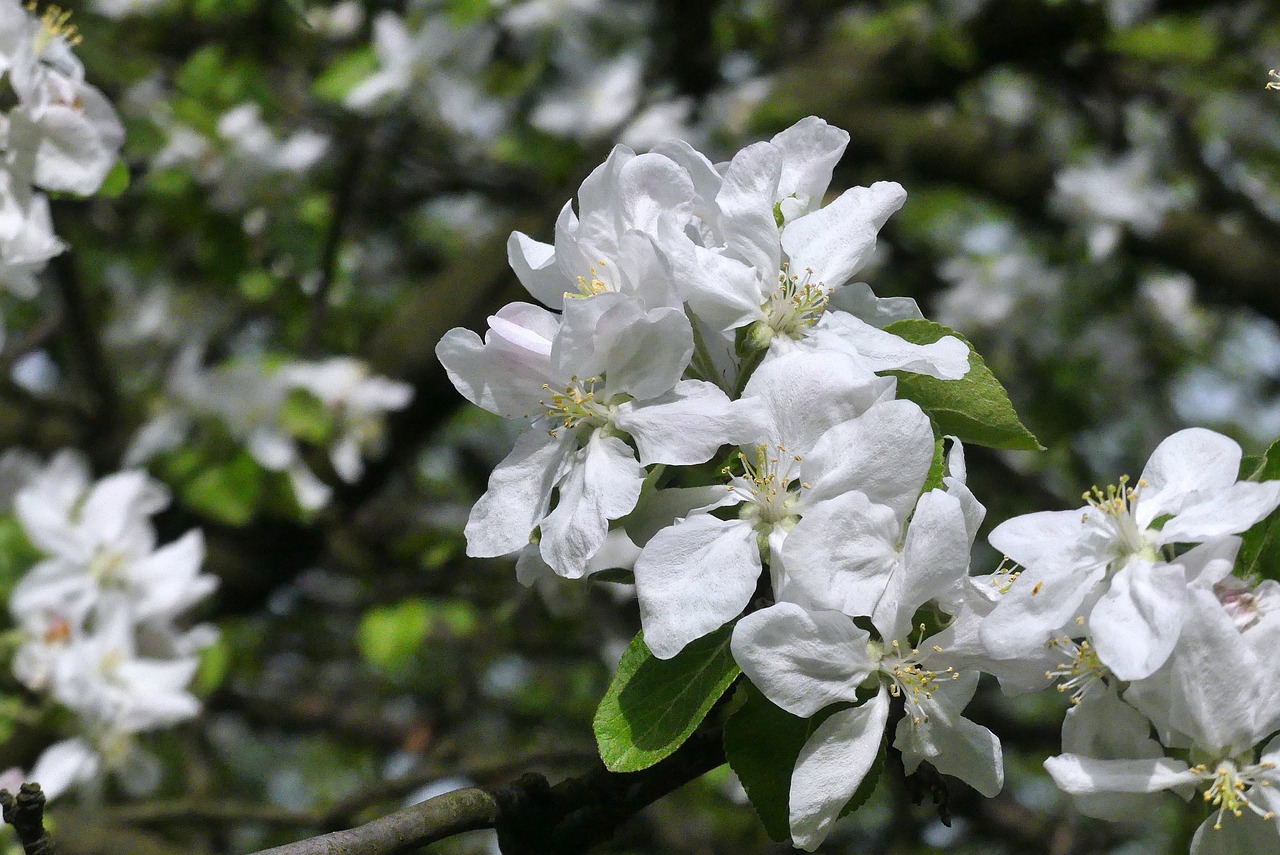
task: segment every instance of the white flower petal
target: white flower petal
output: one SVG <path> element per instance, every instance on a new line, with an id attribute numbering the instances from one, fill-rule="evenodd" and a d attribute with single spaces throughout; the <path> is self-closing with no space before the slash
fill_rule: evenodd
<path id="1" fill-rule="evenodd" d="M 902 526 L 891 508 L 871 503 L 861 492 L 850 492 L 811 508 L 787 537 L 783 551 L 788 573 L 785 596 L 816 609 L 836 610 L 852 616 L 872 614 L 892 576 L 902 572 L 902 557 L 897 549 Z"/>
<path id="2" fill-rule="evenodd" d="M 749 524 L 741 520 L 723 521 L 709 515 L 699 514 L 688 518 L 660 531 L 648 541 L 634 567 L 642 623 L 646 642 L 656 657 L 665 659 L 674 656 L 690 642 L 718 628 L 735 617 L 746 607 L 755 591 L 762 567 L 756 533 Z"/>
<path id="3" fill-rule="evenodd" d="M 729 440 L 735 421 L 729 398 L 714 384 L 703 381 L 688 380 L 679 382 L 672 391 L 643 403 L 629 402 L 618 407 L 613 423 L 635 439 L 641 464 L 694 465 L 711 459 L 719 448 Z"/>
<path id="4" fill-rule="evenodd" d="M 473 506 L 466 526 L 467 554 L 472 557 L 494 557 L 517 552 L 527 544 L 533 529 L 541 523 L 547 512 L 552 491 L 576 442 L 571 431 L 561 431 L 559 436 L 551 436 L 544 430 L 535 427 L 522 434 L 509 454 L 492 472 L 486 493 Z"/>
<path id="5" fill-rule="evenodd" d="M 1135 558 L 1126 563 L 1113 577 L 1108 589 L 1089 614 L 1088 625 L 1099 658 L 1120 680 L 1131 681 L 1147 678 L 1168 659 L 1181 631 L 1186 602 L 1186 580 L 1182 565 L 1158 564 Z"/>
<path id="6" fill-rule="evenodd" d="M 1001 745 L 998 737 L 987 728 L 960 717 L 947 727 L 932 721 L 923 721 L 918 725 L 905 715 L 898 723 L 894 744 L 902 753 L 904 768 L 907 774 L 913 773 L 921 761 L 928 761 L 938 772 L 963 780 L 984 796 L 990 798 L 998 794 L 1003 787 L 1004 777 Z"/>
<path id="7" fill-rule="evenodd" d="M 608 532 L 608 522 L 624 516 L 634 508 L 640 494 L 645 475 L 631 448 L 620 439 L 597 431 L 592 434 L 586 446 L 577 453 L 565 478 L 560 482 L 556 507 L 543 519 L 540 549 L 544 559 L 560 575 L 570 578 L 578 578 L 585 574 L 589 560 L 601 547 Z"/>
<path id="8" fill-rule="evenodd" d="M 878 182 L 869 187 L 855 187 L 848 190 L 831 203 L 787 224 L 782 231 L 781 242 L 795 273 L 813 269 L 812 279 L 832 289 L 845 284 L 861 267 L 874 249 L 878 231 L 892 214 L 902 207 L 907 194 L 899 184 L 891 182 Z"/>
<path id="9" fill-rule="evenodd" d="M 855 626 L 850 618 L 838 612 L 812 612 L 792 603 L 782 602 L 743 617 L 735 626 L 731 645 L 734 658 L 752 683 L 776 705 L 797 716 L 808 718 L 830 703 L 855 700 L 857 689 L 875 667 L 867 653 L 868 632 Z"/>
<path id="10" fill-rule="evenodd" d="M 1063 754 L 1047 759 L 1044 764 L 1057 786 L 1065 792 L 1073 795 L 1110 792 L 1129 793 L 1148 793 L 1175 788 L 1197 781 L 1196 773 L 1192 772 L 1185 762 L 1166 757 L 1124 760 L 1094 759 L 1071 754 Z"/>
<path id="11" fill-rule="evenodd" d="M 790 827 L 794 845 L 807 851 L 814 851 L 824 841 L 841 810 L 858 789 L 878 754 L 889 712 L 888 690 L 882 689 L 875 697 L 860 706 L 833 714 L 816 729 L 801 751 L 792 775 L 790 794 Z"/>
<path id="12" fill-rule="evenodd" d="M 933 460 L 935 442 L 930 420 L 916 404 L 905 399 L 876 403 L 859 417 L 837 425 L 822 434 L 802 462 L 801 476 L 810 486 L 803 501 L 812 505 L 851 490 L 862 492 L 873 502 L 891 507 L 900 520 L 905 521 L 917 499 Z"/>

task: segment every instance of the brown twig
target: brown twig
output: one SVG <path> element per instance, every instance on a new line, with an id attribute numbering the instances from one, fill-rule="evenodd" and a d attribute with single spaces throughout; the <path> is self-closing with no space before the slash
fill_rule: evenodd
<path id="1" fill-rule="evenodd" d="M 44 811 L 46 799 L 38 783 L 23 783 L 16 797 L 7 790 L 0 790 L 0 806 L 2 810 L 3 820 L 13 826 L 23 848 L 24 855 L 56 855 L 56 849 L 52 838 L 44 827 Z"/>

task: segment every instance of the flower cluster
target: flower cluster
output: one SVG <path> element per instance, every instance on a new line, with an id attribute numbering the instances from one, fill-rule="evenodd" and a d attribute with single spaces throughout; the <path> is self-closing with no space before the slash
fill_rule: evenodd
<path id="1" fill-rule="evenodd" d="M 991 797 L 1004 785 L 998 736 L 962 715 L 985 672 L 1012 693 L 1059 687 L 1077 702 L 1064 726 L 1064 754 L 1049 761 L 1051 775 L 1089 811 L 1116 817 L 1135 805 L 1099 794 L 1112 790 L 1145 800 L 1158 789 L 1203 790 L 1231 840 L 1276 840 L 1272 782 L 1280 748 L 1260 744 L 1280 726 L 1280 670 L 1263 666 L 1280 585 L 1232 576 L 1242 537 L 1280 506 L 1280 481 L 1240 480 L 1241 450 L 1231 439 L 1201 428 L 1179 432 L 1159 446 L 1139 481 L 1089 493 L 1084 510 L 1020 516 L 995 528 L 990 542 L 1017 564 L 985 577 L 970 575 L 970 552 L 986 510 L 969 489 L 961 440 L 942 436 L 936 421 L 965 406 L 961 390 L 930 399 L 928 389 L 966 389 L 977 361 L 963 341 L 922 320 L 911 300 L 880 298 L 853 278 L 871 257 L 879 230 L 906 199 L 897 183 L 855 187 L 822 204 L 848 135 L 812 117 L 715 165 L 684 142 L 666 142 L 641 155 L 619 145 L 559 213 L 552 244 L 515 232 L 507 245 L 511 267 L 537 303 L 512 303 L 490 317 L 486 336 L 452 329 L 436 349 L 452 381 L 468 401 L 528 426 L 494 472 L 466 527 L 468 555 L 515 555 L 520 580 L 585 577 L 609 567 L 632 572 L 646 651 L 658 660 L 678 660 L 698 640 L 729 626 L 731 656 L 752 685 L 776 708 L 810 721 L 789 777 L 789 831 L 795 846 L 816 849 L 875 766 L 887 736 L 909 774 L 923 762 Z"/>
<path id="2" fill-rule="evenodd" d="M 1011 519 L 993 530 L 990 541 L 1023 569 L 990 577 L 993 605 L 979 629 L 988 651 L 1000 662 L 1044 662 L 1047 674 L 1074 702 L 1063 728 L 1063 753 L 1045 762 L 1050 774 L 1087 815 L 1119 820 L 1149 809 L 1159 790 L 1171 789 L 1186 797 L 1198 790 L 1213 810 L 1193 840 L 1193 853 L 1271 851 L 1276 848 L 1280 749 L 1266 741 L 1280 728 L 1280 669 L 1273 660 L 1280 637 L 1280 585 L 1273 581 L 1255 583 L 1234 573 L 1245 533 L 1280 506 L 1280 481 L 1239 481 L 1242 453 L 1234 440 L 1194 427 L 1175 433 L 1157 447 L 1137 482 L 1090 490 L 1081 511 L 1041 512 Z"/>
<path id="3" fill-rule="evenodd" d="M 168 403 L 178 405 L 158 414 L 140 430 L 126 456 L 126 465 L 137 465 L 181 444 L 199 421 L 213 419 L 243 445 L 263 469 L 287 474 L 299 507 L 309 512 L 327 505 L 333 489 L 317 476 L 304 459 L 300 441 L 328 446 L 328 458 L 335 474 L 346 483 L 355 483 L 364 473 L 363 456 L 380 452 L 384 438 L 384 414 L 405 408 L 413 396 L 410 385 L 373 374 L 363 362 L 349 357 L 333 357 L 325 360 L 273 362 L 246 356 L 207 370 L 200 365 L 202 349 L 190 347 L 175 361 L 168 383 Z"/>
<path id="4" fill-rule="evenodd" d="M 40 190 L 90 195 L 99 189 L 117 160 L 124 136 L 123 127 L 110 103 L 97 88 L 85 82 L 83 66 L 71 50 L 80 40 L 69 13 L 51 5 L 38 15 L 33 4 L 25 7 L 17 0 L 0 1 L 0 70 L 8 84 L 7 102 L 14 104 L 4 112 L 2 158 L 0 165 L 0 283 L 19 296 L 32 297 L 36 289 L 35 275 L 66 247 L 53 232 L 48 199 Z"/>
<path id="5" fill-rule="evenodd" d="M 217 578 L 200 572 L 205 543 L 198 529 L 160 547 L 151 517 L 170 502 L 166 489 L 140 471 L 125 471 L 92 481 L 86 462 L 75 452 L 62 452 L 43 467 L 25 462 L 26 476 L 12 499 L 12 509 L 26 536 L 42 557 L 19 581 L 8 604 L 19 643 L 12 661 L 13 673 L 26 688 L 46 696 L 75 713 L 78 735 L 48 747 L 27 777 L 38 781 L 51 797 L 107 772 L 118 772 L 123 785 L 144 792 L 158 784 L 159 762 L 137 745 L 135 736 L 197 716 L 201 705 L 189 688 L 197 669 L 199 652 L 216 639 L 216 630 L 207 624 L 184 630 L 185 614 L 214 590 Z"/>
<path id="6" fill-rule="evenodd" d="M 969 371 L 969 348 L 952 335 L 921 345 L 881 327 L 919 314 L 910 300 L 880 299 L 853 278 L 870 258 L 881 226 L 906 198 L 896 183 L 853 188 L 822 204 L 848 135 L 811 117 L 717 166 L 684 142 L 668 142 L 643 155 L 618 146 L 560 213 L 553 245 L 515 233 L 508 244 L 511 265 L 528 291 L 544 305 L 513 303 L 490 318 L 487 336 L 453 329 L 436 350 L 452 381 L 470 401 L 502 416 L 526 420 L 529 427 L 495 471 L 466 528 L 469 555 L 517 555 L 522 580 L 550 573 L 573 579 L 617 563 L 633 569 L 646 644 L 658 658 L 673 658 L 691 642 L 739 618 L 761 594 L 776 604 L 741 619 L 734 631 L 733 654 L 755 684 L 781 708 L 806 716 L 868 688 L 871 700 L 831 717 L 812 737 L 792 780 L 792 832 L 797 844 L 815 847 L 867 771 L 882 739 L 891 696 L 906 695 L 913 713 L 900 729 L 898 746 L 993 793 L 1001 784 L 998 744 L 989 732 L 958 717 L 976 687 L 976 671 L 961 671 L 911 641 L 916 610 L 960 585 L 982 509 L 963 484 L 962 452 L 956 443 L 946 483 L 927 484 L 941 447 L 928 417 L 915 402 L 895 399 L 896 371 L 954 381 Z M 690 468 L 693 484 L 672 480 L 673 467 L 695 467 L 719 457 L 723 479 Z M 875 638 L 853 620 L 870 616 Z"/>

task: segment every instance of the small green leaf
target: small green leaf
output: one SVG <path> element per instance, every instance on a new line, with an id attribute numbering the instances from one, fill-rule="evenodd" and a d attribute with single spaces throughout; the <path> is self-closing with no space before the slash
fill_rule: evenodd
<path id="1" fill-rule="evenodd" d="M 231 661 L 231 648 L 224 635 L 201 652 L 198 669 L 193 682 L 193 692 L 200 697 L 207 697 L 220 687 L 227 674 Z"/>
<path id="2" fill-rule="evenodd" d="M 130 187 L 131 175 L 128 165 L 122 160 L 117 160 L 113 167 L 108 173 L 97 193 L 100 198 L 115 199 L 122 195 Z"/>
<path id="3" fill-rule="evenodd" d="M 942 487 L 944 477 L 946 473 L 946 461 L 943 438 L 938 438 L 935 442 L 934 456 L 924 484 L 921 493 Z"/>
<path id="4" fill-rule="evenodd" d="M 638 633 L 622 657 L 617 674 L 600 704 L 594 720 L 594 728 L 602 760 L 611 772 L 629 772 L 648 768 L 673 753 L 691 734 L 740 673 L 729 649 L 732 626 L 726 626 L 688 645 L 675 657 L 665 660 L 655 658 Z"/>
<path id="5" fill-rule="evenodd" d="M 405 666 L 419 650 L 432 626 L 432 616 L 430 606 L 422 599 L 408 599 L 401 602 L 371 609 L 362 616 L 356 639 L 359 652 L 366 661 L 382 670 L 395 671 Z"/>
<path id="6" fill-rule="evenodd" d="M 921 319 L 906 319 L 891 324 L 884 329 L 915 344 L 929 344 L 951 334 L 969 346 L 969 372 L 960 380 L 946 381 L 923 375 L 900 371 L 889 372 L 898 378 L 898 397 L 912 400 L 928 413 L 942 434 L 957 436 L 962 442 L 996 448 L 1026 450 L 1044 450 L 1036 439 L 1019 420 L 1006 391 L 964 337 L 945 326 Z"/>
<path id="7" fill-rule="evenodd" d="M 1259 575 L 1268 579 L 1280 579 L 1280 519 L 1275 514 L 1257 523 L 1244 533 L 1237 561 L 1241 573 L 1246 576 Z M 1251 466 L 1248 480 L 1257 482 L 1280 479 L 1280 440 L 1276 440 L 1268 449 L 1265 455 Z"/>
<path id="8" fill-rule="evenodd" d="M 318 445 L 325 445 L 332 435 L 334 427 L 333 418 L 322 402 L 314 395 L 303 390 L 296 389 L 290 392 L 280 410 L 279 417 L 280 425 L 290 434 L 305 441 Z"/>
<path id="9" fill-rule="evenodd" d="M 363 46 L 347 54 L 336 61 L 317 77 L 312 86 L 312 90 L 316 97 L 322 100 L 332 102 L 340 102 L 360 83 L 377 71 L 379 63 L 376 55 L 370 46 Z"/>
<path id="10" fill-rule="evenodd" d="M 216 520 L 231 525 L 243 525 L 253 518 L 260 506 L 264 485 L 265 473 L 253 458 L 246 453 L 241 453 L 230 462 L 206 469 L 181 488 L 183 499 L 190 506 Z"/>

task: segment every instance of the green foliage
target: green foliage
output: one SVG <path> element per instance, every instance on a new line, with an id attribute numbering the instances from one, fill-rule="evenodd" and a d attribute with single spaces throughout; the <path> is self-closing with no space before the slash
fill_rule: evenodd
<path id="1" fill-rule="evenodd" d="M 370 664 L 388 672 L 402 669 L 415 655 L 431 629 L 431 611 L 427 603 L 420 599 L 409 599 L 398 603 L 374 608 L 365 613 L 361 620 L 356 639 L 360 654 Z"/>
<path id="2" fill-rule="evenodd" d="M 340 102 L 360 83 L 378 69 L 378 60 L 371 46 L 365 45 L 344 54 L 317 77 L 312 86 L 313 93 L 320 99 L 333 102 Z"/>
<path id="3" fill-rule="evenodd" d="M 0 516 L 0 602 L 7 601 L 18 581 L 39 559 L 42 554 L 29 541 L 19 521 L 12 514 Z"/>
<path id="4" fill-rule="evenodd" d="M 199 666 L 191 688 L 198 697 L 207 697 L 221 686 L 227 675 L 232 659 L 231 646 L 224 635 L 201 652 Z"/>
<path id="5" fill-rule="evenodd" d="M 1212 59 L 1219 50 L 1219 39 L 1212 20 L 1206 17 L 1168 15 L 1156 18 L 1141 26 L 1115 32 L 1108 41 L 1109 48 L 1130 58 L 1148 62 L 1198 64 Z"/>
<path id="6" fill-rule="evenodd" d="M 943 486 L 943 479 L 946 473 L 946 458 L 943 438 L 938 438 L 935 442 L 934 455 L 922 491 L 926 492 Z"/>
<path id="7" fill-rule="evenodd" d="M 356 639 L 358 649 L 364 661 L 386 672 L 400 672 L 412 663 L 425 641 L 432 636 L 470 637 L 479 630 L 480 621 L 474 606 L 462 599 L 438 600 L 411 598 L 395 603 L 370 609 L 362 616 Z"/>
<path id="8" fill-rule="evenodd" d="M 1243 542 L 1237 560 L 1240 572 L 1247 576 L 1258 575 L 1268 579 L 1280 579 L 1280 515 L 1274 514 L 1256 524 L 1243 535 Z M 1254 461 L 1247 479 L 1257 482 L 1280 479 L 1280 440 L 1276 440 L 1268 449 L 1263 457 Z M 1241 469 L 1249 464 L 1246 460 Z"/>
<path id="9" fill-rule="evenodd" d="M 280 424 L 291 435 L 311 443 L 319 445 L 327 443 L 333 433 L 334 427 L 333 418 L 320 400 L 315 396 L 304 390 L 292 390 L 280 411 Z"/>
<path id="10" fill-rule="evenodd" d="M 131 176 L 129 168 L 126 162 L 122 160 L 118 160 L 108 173 L 102 185 L 95 195 L 101 198 L 110 199 L 115 199 L 121 196 L 128 188 L 131 182 Z"/>
<path id="11" fill-rule="evenodd" d="M 226 463 L 209 465 L 179 489 L 182 499 L 191 507 L 220 522 L 230 525 L 243 525 L 250 521 L 261 506 L 266 473 L 247 452 L 242 452 Z"/>
<path id="12" fill-rule="evenodd" d="M 685 742 L 741 672 L 728 649 L 733 626 L 726 626 L 690 644 L 672 659 L 663 660 L 655 658 L 639 634 L 634 638 L 621 659 L 617 673 L 596 713 L 594 728 L 601 757 L 608 769 L 615 772 L 637 771 L 653 765 L 670 755 Z"/>
<path id="13" fill-rule="evenodd" d="M 898 377 L 898 397 L 914 401 L 928 413 L 942 434 L 955 436 L 966 443 L 1006 449 L 1043 450 L 1033 434 L 1021 423 L 1004 388 L 965 338 L 947 327 L 927 320 L 909 319 L 894 322 L 885 329 L 915 344 L 929 344 L 949 335 L 957 337 L 970 348 L 969 371 L 963 379 L 947 381 L 909 372 L 889 372 Z"/>

